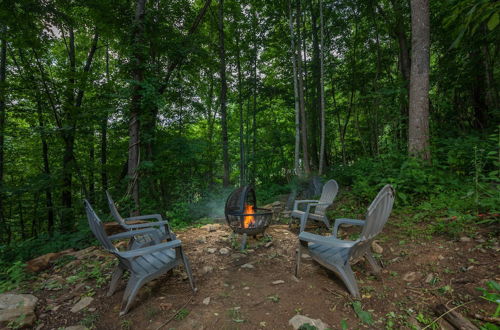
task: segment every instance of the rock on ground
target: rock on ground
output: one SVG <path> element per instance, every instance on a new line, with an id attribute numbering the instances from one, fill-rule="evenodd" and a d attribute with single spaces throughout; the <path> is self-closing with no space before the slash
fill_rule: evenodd
<path id="1" fill-rule="evenodd" d="M 76 313 L 82 310 L 90 305 L 94 299 L 95 298 L 89 297 L 83 297 L 72 307 L 71 312 Z"/>
<path id="2" fill-rule="evenodd" d="M 39 271 L 47 269 L 53 261 L 66 254 L 69 254 L 75 251 L 73 249 L 69 249 L 56 253 L 49 253 L 38 257 L 31 260 L 26 263 L 26 270 L 30 271 L 31 272 L 39 272 Z"/>
<path id="3" fill-rule="evenodd" d="M 34 325 L 32 324 L 36 321 L 35 308 L 38 300 L 35 296 L 27 294 L 18 294 L 6 293 L 0 295 L 0 325 L 6 325 L 10 322 L 16 322 L 21 327 Z"/>
<path id="4" fill-rule="evenodd" d="M 330 327 L 319 319 L 312 319 L 303 315 L 298 314 L 293 317 L 289 320 L 289 324 L 296 330 L 300 328 L 303 325 L 307 323 L 312 326 L 314 326 L 319 330 L 324 330 Z"/>
<path id="5" fill-rule="evenodd" d="M 383 253 L 383 248 L 379 245 L 377 241 L 373 241 L 371 245 L 371 248 L 374 253 L 381 254 Z"/>

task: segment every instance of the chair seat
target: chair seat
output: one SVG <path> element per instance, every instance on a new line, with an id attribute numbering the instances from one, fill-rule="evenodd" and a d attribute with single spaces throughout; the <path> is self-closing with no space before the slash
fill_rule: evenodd
<path id="1" fill-rule="evenodd" d="M 313 258 L 332 265 L 344 264 L 347 260 L 349 256 L 349 249 L 341 247 L 337 248 L 338 247 L 330 247 L 317 243 L 309 243 L 308 248 L 309 252 Z"/>
<path id="2" fill-rule="evenodd" d="M 131 263 L 133 272 L 140 274 L 148 274 L 159 270 L 165 268 L 170 268 L 171 264 L 176 262 L 176 254 L 174 249 L 165 249 L 149 254 L 135 258 Z"/>
<path id="3" fill-rule="evenodd" d="M 324 217 L 325 219 L 324 215 L 317 214 L 313 213 L 309 213 L 308 219 L 309 218 L 311 219 L 323 221 Z M 291 214 L 291 217 L 301 218 L 305 213 L 304 211 L 297 210 L 293 210 Z"/>

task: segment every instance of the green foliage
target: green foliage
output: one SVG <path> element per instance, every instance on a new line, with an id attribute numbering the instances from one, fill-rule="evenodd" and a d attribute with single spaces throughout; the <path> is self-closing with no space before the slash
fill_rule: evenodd
<path id="1" fill-rule="evenodd" d="M 497 282 L 493 281 L 489 281 L 486 283 L 487 287 L 488 288 L 477 288 L 475 289 L 479 290 L 482 294 L 481 298 L 496 304 L 496 309 L 492 316 L 492 317 L 496 318 L 499 317 L 500 313 L 500 286 Z"/>
<path id="2" fill-rule="evenodd" d="M 18 287 L 20 283 L 29 278 L 29 275 L 27 274 L 25 269 L 26 265 L 20 261 L 15 261 L 9 268 L 0 269 L 0 293 L 12 290 Z"/>
<path id="3" fill-rule="evenodd" d="M 184 320 L 188 315 L 189 315 L 190 311 L 184 308 L 180 310 L 179 310 L 175 316 L 174 319 L 178 321 Z"/>
<path id="4" fill-rule="evenodd" d="M 362 309 L 362 306 L 360 301 L 355 301 L 351 303 L 354 310 L 357 316 L 362 322 L 367 324 L 369 325 L 373 324 L 373 321 L 371 313 Z"/>

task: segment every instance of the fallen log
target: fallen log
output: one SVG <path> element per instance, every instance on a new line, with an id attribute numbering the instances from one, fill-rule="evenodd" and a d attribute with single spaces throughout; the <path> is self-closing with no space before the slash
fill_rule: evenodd
<path id="1" fill-rule="evenodd" d="M 458 329 L 463 330 L 478 330 L 478 328 L 474 325 L 466 318 L 461 314 L 454 309 L 449 308 L 443 304 L 441 304 L 435 307 L 435 312 L 448 322 Z"/>

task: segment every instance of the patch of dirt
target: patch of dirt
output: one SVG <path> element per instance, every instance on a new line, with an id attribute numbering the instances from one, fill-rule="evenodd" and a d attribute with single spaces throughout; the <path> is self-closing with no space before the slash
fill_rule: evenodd
<path id="1" fill-rule="evenodd" d="M 241 238 L 232 239 L 230 229 L 224 225 L 214 225 L 213 232 L 203 228 L 192 228 L 178 233 L 191 264 L 199 292 L 193 297 L 184 269 L 178 268 L 142 288 L 130 312 L 122 318 L 118 315 L 126 279 L 122 281 L 119 288 L 112 297 L 106 297 L 106 291 L 114 261 L 112 256 L 99 251 L 75 263 L 53 268 L 43 273 L 32 285 L 39 288 L 33 292 L 40 300 L 38 311 L 40 329 L 50 329 L 84 323 L 97 329 L 157 329 L 183 307 L 183 312 L 161 329 L 289 329 L 288 320 L 298 313 L 325 322 L 332 328 L 339 328 L 344 319 L 349 329 L 360 328 L 384 329 L 388 325 L 395 329 L 410 328 L 412 324 L 421 326 L 437 317 L 432 309 L 438 304 L 457 304 L 470 302 L 456 311 L 471 318 L 475 313 L 489 317 L 496 306 L 479 298 L 480 294 L 475 287 L 484 287 L 487 280 L 500 281 L 498 274 L 498 240 L 485 234 L 465 242 L 439 237 L 415 240 L 399 238 L 396 226 L 391 226 L 392 217 L 377 243 L 384 249 L 379 259 L 385 268 L 378 277 L 371 275 L 369 265 L 362 260 L 353 266 L 362 294 L 362 309 L 370 313 L 374 322 L 371 326 L 363 324 L 353 310 L 351 297 L 341 281 L 332 273 L 310 259 L 303 259 L 299 280 L 293 276 L 297 235 L 285 225 L 277 224 L 269 227 L 265 233 L 273 240 L 269 247 L 264 247 L 270 238 L 249 239 L 250 248 L 244 253 L 232 248 L 233 242 L 239 242 Z M 73 275 L 90 268 L 88 263 L 97 262 L 103 265 L 104 278 L 98 277 L 79 284 L 67 282 Z M 92 295 L 95 301 L 88 307 L 96 309 L 73 313 L 69 310 L 84 295 Z M 341 231 L 344 237 L 352 235 L 356 227 Z M 220 248 L 228 248 L 230 252 L 227 256 L 219 253 Z M 40 288 L 42 284 L 55 278 L 55 282 Z M 326 229 L 318 228 L 310 230 L 325 233 Z M 208 253 L 208 248 L 216 248 L 216 253 Z M 272 284 L 276 281 L 284 281 L 279 284 Z"/>

